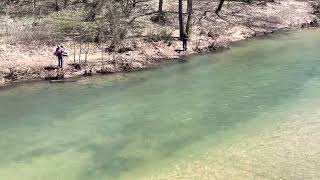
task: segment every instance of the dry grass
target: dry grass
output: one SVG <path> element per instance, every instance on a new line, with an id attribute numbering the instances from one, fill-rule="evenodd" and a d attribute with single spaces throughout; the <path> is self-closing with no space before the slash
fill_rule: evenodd
<path id="1" fill-rule="evenodd" d="M 32 19 L 26 18 L 28 19 L 17 19 L 3 18 L 2 22 L 1 23 L 0 36 L 1 34 L 4 38 L 5 42 L 9 44 L 22 44 L 28 46 L 28 45 L 39 44 L 45 44 L 45 45 L 54 43 L 55 37 L 53 31 L 52 33 L 52 28 L 47 24 L 44 22 L 37 22 Z"/>
<path id="2" fill-rule="evenodd" d="M 302 24 L 311 22 L 314 18 L 312 14 L 313 9 L 308 1 L 284 0 L 266 3 L 266 5 L 254 4 L 250 4 L 233 1 L 227 2 L 218 17 L 213 11 L 218 2 L 205 0 L 203 1 L 195 1 L 194 8 L 194 12 L 193 33 L 190 40 L 187 54 L 191 54 L 217 47 L 225 47 L 231 42 L 240 40 L 260 34 L 284 28 L 298 27 Z M 154 59 L 177 58 L 181 55 L 174 50 L 181 49 L 181 45 L 177 38 L 173 39 L 172 37 L 178 37 L 179 32 L 176 12 L 177 2 L 172 0 L 166 0 L 164 9 L 167 13 L 165 14 L 166 20 L 164 23 L 155 23 L 151 21 L 157 8 L 156 1 L 141 2 L 130 18 L 135 20 L 133 26 L 138 29 L 130 29 L 127 34 L 127 38 L 122 41 L 120 49 L 130 49 L 121 53 L 105 53 L 102 61 L 102 50 L 101 45 L 92 44 L 88 56 L 88 63 L 93 70 L 95 72 L 101 69 L 101 61 L 106 65 L 114 59 L 121 59 L 121 63 L 125 62 L 138 64 L 142 67 L 148 66 Z M 52 53 L 55 48 L 55 44 L 60 44 L 60 41 L 55 40 L 57 36 L 50 25 L 45 25 L 44 21 L 38 21 L 35 25 L 31 19 L 23 19 L 15 20 L 7 18 L 2 18 L 0 24 L 0 71 L 7 71 L 9 67 L 14 67 L 18 72 L 33 67 L 40 69 L 45 66 L 56 64 L 56 60 Z M 67 63 L 73 63 L 73 43 L 66 38 L 64 44 L 69 53 Z M 66 77 L 82 74 L 85 69 L 81 71 L 76 71 L 70 67 L 66 69 Z M 80 44 L 76 44 L 76 60 L 78 61 Z M 119 66 L 111 71 L 120 71 L 124 69 Z M 18 78 L 23 79 L 28 78 L 28 74 Z M 102 45 L 107 48 L 108 43 Z M 145 39 L 151 39 L 151 41 L 145 41 Z M 83 53 L 80 59 L 84 59 Z M 163 40 L 168 42 L 163 44 Z"/>

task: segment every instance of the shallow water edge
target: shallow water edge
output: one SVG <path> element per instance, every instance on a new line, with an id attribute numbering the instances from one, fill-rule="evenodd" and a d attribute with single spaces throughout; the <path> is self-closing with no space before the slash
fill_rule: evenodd
<path id="1" fill-rule="evenodd" d="M 207 52 L 201 52 L 185 55 L 181 55 L 180 58 L 167 58 L 153 59 L 150 63 L 145 66 L 141 67 L 137 69 L 132 69 L 128 71 L 115 72 L 105 73 L 94 73 L 90 75 L 77 75 L 66 78 L 60 79 L 63 80 L 69 81 L 67 80 L 74 80 L 76 81 L 85 78 L 89 78 L 92 76 L 111 76 L 114 74 L 120 75 L 126 73 L 134 72 L 139 71 L 150 70 L 165 67 L 171 64 L 183 63 L 190 60 L 194 57 L 205 55 L 215 54 L 224 52 L 234 48 L 237 48 L 243 46 L 243 43 L 256 39 L 268 39 L 273 38 L 277 36 L 283 36 L 287 35 L 291 33 L 302 31 L 314 31 L 318 29 L 317 27 L 304 27 L 306 28 L 298 27 L 291 27 L 289 28 L 285 28 L 259 34 L 255 36 L 250 36 L 245 39 L 237 41 L 230 42 L 228 47 L 221 48 Z M 37 78 L 35 79 L 25 78 L 21 80 L 12 81 L 4 83 L 0 83 L 0 90 L 4 90 L 9 89 L 25 84 L 29 84 L 31 85 L 35 83 L 46 82 L 51 82 L 48 80 Z M 64 82 L 67 83 L 73 83 L 71 82 Z"/>

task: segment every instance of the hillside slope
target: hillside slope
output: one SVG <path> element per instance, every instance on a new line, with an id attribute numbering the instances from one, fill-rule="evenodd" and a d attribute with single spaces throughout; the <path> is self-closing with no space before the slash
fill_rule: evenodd
<path id="1" fill-rule="evenodd" d="M 214 12 L 214 7 L 217 7 L 218 2 L 206 1 L 195 2 L 192 31 L 187 52 L 178 53 L 181 48 L 181 43 L 178 38 L 179 30 L 178 24 L 177 5 L 176 1 L 170 0 L 164 1 L 164 7 L 166 14 L 166 23 L 155 23 L 151 20 L 157 8 L 157 1 L 145 1 L 138 5 L 134 13 L 131 14 L 129 18 L 134 20 L 135 25 L 131 28 L 129 34 L 121 41 L 121 48 L 114 52 L 106 52 L 108 44 L 90 43 L 87 44 L 87 60 L 85 61 L 84 45 L 82 45 L 82 54 L 79 56 L 80 43 L 74 44 L 71 37 L 65 37 L 63 41 L 54 41 L 50 43 L 34 42 L 30 40 L 30 37 L 38 36 L 42 33 L 50 30 L 46 26 L 36 32 L 29 32 L 25 28 L 28 24 L 25 18 L 11 17 L 3 15 L 1 19 L 0 38 L 0 85 L 4 85 L 13 81 L 21 81 L 50 78 L 56 78 L 59 73 L 64 75 L 64 77 L 72 77 L 86 74 L 90 71 L 93 73 L 107 73 L 132 70 L 146 68 L 163 61 L 178 58 L 182 55 L 188 55 L 203 52 L 207 52 L 226 47 L 233 42 L 275 31 L 285 29 L 299 28 L 314 24 L 316 18 L 313 14 L 314 9 L 312 7 L 310 1 L 286 0 L 278 0 L 274 2 L 255 2 L 250 4 L 236 1 L 230 1 L 226 2 L 218 17 Z M 63 44 L 69 53 L 69 57 L 66 60 L 66 67 L 62 70 L 55 70 L 51 72 L 47 72 L 44 67 L 57 65 L 57 61 L 53 54 L 56 44 Z M 80 56 L 80 62 L 81 70 L 75 68 L 75 63 L 79 63 Z"/>

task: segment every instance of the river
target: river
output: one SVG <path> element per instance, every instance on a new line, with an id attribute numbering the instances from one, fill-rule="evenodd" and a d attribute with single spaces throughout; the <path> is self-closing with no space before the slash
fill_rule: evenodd
<path id="1" fill-rule="evenodd" d="M 24 84 L 0 91 L 0 179 L 9 180 L 91 180 L 118 179 L 262 179 L 320 179 L 320 32 L 312 30 L 271 35 L 267 38 L 239 42 L 235 48 L 219 53 L 192 57 L 183 63 L 165 65 L 161 68 L 125 74 L 118 74 L 82 79 L 75 83 L 55 84 L 45 82 Z"/>

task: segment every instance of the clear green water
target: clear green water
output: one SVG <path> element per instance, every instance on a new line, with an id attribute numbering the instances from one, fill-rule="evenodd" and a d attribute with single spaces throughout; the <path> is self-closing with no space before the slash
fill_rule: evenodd
<path id="1" fill-rule="evenodd" d="M 315 143 L 309 148 L 301 143 L 316 141 L 320 127 L 313 125 L 308 127 L 305 123 L 319 124 L 317 112 L 320 88 L 320 31 L 306 31 L 280 35 L 274 35 L 268 39 L 252 40 L 240 43 L 240 46 L 218 54 L 193 57 L 189 62 L 166 66 L 159 69 L 105 77 L 97 77 L 81 80 L 77 83 L 59 84 L 39 83 L 23 85 L 0 92 L 0 179 L 11 180 L 51 180 L 150 179 L 215 179 L 261 179 L 265 178 L 300 179 L 307 176 L 311 179 L 319 179 L 320 164 L 318 155 L 313 157 L 313 162 L 292 160 L 311 149 L 316 153 L 320 151 L 320 147 Z M 292 131 L 298 127 L 307 127 L 316 131 L 300 131 L 299 137 L 292 139 L 297 131 Z M 193 167 L 195 160 L 203 163 L 207 169 L 196 171 Z M 308 169 L 289 169 L 290 165 L 299 163 Z M 229 166 L 236 161 L 239 167 L 249 166 L 250 171 Z M 268 142 L 268 148 L 259 148 L 256 144 Z M 276 136 L 283 137 L 281 141 L 269 140 Z M 303 116 L 295 120 L 290 117 L 296 114 Z M 267 164 L 278 162 L 277 168 Z M 261 177 L 261 172 L 270 175 Z M 214 162 L 221 162 L 217 167 Z M 294 146 L 289 144 L 295 142 Z"/>

